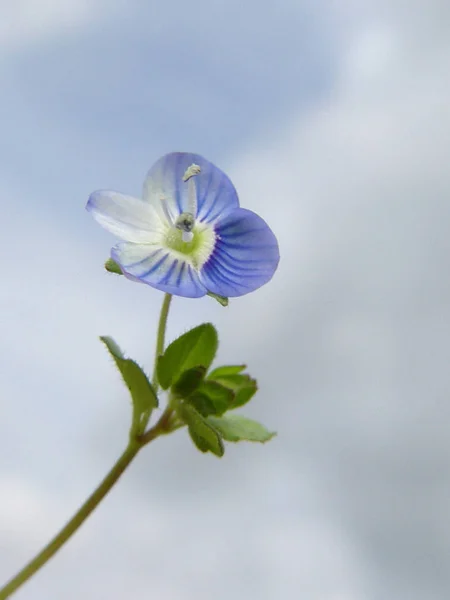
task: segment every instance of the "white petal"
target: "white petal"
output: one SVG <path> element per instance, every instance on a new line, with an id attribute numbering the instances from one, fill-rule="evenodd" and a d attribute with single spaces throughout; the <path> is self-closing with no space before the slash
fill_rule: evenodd
<path id="1" fill-rule="evenodd" d="M 137 243 L 151 243 L 160 241 L 166 227 L 159 215 L 151 205 L 139 199 L 111 191 L 98 191 L 91 194 L 86 208 L 103 227 L 118 237 L 124 240 Z"/>

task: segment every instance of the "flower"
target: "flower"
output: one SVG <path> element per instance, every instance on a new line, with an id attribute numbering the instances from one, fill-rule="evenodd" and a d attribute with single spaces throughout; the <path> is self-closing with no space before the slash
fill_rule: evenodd
<path id="1" fill-rule="evenodd" d="M 252 211 L 240 208 L 237 193 L 229 178 L 217 167 L 199 155 L 190 153 L 170 153 L 158 160 L 150 170 L 144 183 L 143 200 L 111 191 L 96 191 L 90 195 L 86 208 L 103 227 L 123 240 L 111 249 L 111 256 L 119 265 L 125 276 L 171 294 L 187 297 L 200 297 L 209 292 L 226 297 L 241 296 L 259 288 L 271 279 L 279 263 L 279 252 L 276 237 L 264 220 Z"/>

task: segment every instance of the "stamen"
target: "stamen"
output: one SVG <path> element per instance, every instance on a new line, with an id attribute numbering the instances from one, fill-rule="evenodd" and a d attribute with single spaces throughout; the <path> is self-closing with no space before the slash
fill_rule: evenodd
<path id="1" fill-rule="evenodd" d="M 167 198 L 161 197 L 160 200 L 163 211 L 166 218 L 170 226 L 173 226 L 174 222 L 173 218 L 169 210 L 166 199 Z"/>
<path id="2" fill-rule="evenodd" d="M 188 201 L 187 212 L 191 213 L 195 217 L 197 213 L 197 194 L 195 182 L 193 178 L 201 172 L 200 166 L 194 163 L 186 169 L 183 177 L 183 181 L 187 182 L 188 186 Z"/>
<path id="3" fill-rule="evenodd" d="M 197 175 L 201 172 L 201 170 L 200 166 L 194 163 L 187 168 L 183 177 L 183 181 L 187 181 L 191 178 Z"/>

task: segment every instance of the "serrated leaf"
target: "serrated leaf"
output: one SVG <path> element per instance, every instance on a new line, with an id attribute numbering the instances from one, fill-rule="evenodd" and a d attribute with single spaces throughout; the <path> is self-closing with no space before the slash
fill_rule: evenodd
<path id="1" fill-rule="evenodd" d="M 221 306 L 227 307 L 229 303 L 229 299 L 227 297 L 221 296 L 217 294 L 211 292 L 207 292 L 207 295 L 211 297 L 217 301 Z"/>
<path id="2" fill-rule="evenodd" d="M 185 398 L 195 391 L 199 386 L 201 384 L 206 372 L 206 367 L 202 366 L 197 366 L 183 372 L 182 374 L 172 387 L 171 389 L 174 394 L 183 398 Z"/>
<path id="3" fill-rule="evenodd" d="M 101 336 L 100 339 L 106 346 L 108 350 L 112 356 L 114 360 L 120 359 L 125 360 L 125 358 L 121 349 L 115 341 L 114 339 L 108 336 Z"/>
<path id="4" fill-rule="evenodd" d="M 213 426 L 221 435 L 227 441 L 233 442 L 244 441 L 259 442 L 263 443 L 268 441 L 277 434 L 269 431 L 261 424 L 240 415 L 226 415 L 221 417 L 211 416 L 207 417 L 207 422 Z"/>
<path id="5" fill-rule="evenodd" d="M 118 263 L 111 258 L 110 258 L 105 262 L 104 267 L 108 272 L 114 273 L 119 275 L 123 275 L 123 273 Z"/>
<path id="6" fill-rule="evenodd" d="M 218 338 L 216 330 L 212 324 L 207 323 L 196 327 L 178 338 L 168 346 L 164 354 L 158 358 L 157 365 L 157 369 L 158 379 L 163 389 L 169 388 L 181 375 L 185 371 L 189 369 L 200 365 L 208 369 L 214 358 L 217 350 L 218 342 Z"/>
<path id="7" fill-rule="evenodd" d="M 208 375 L 208 379 L 214 379 L 218 377 L 237 374 L 241 373 L 245 368 L 246 370 L 246 365 L 229 365 L 225 366 L 218 367 L 212 370 Z"/>
<path id="8" fill-rule="evenodd" d="M 99 339 L 104 343 L 113 359 L 124 381 L 130 392 L 132 401 L 133 411 L 132 423 L 130 431 L 130 436 L 135 437 L 143 433 L 150 417 L 152 410 L 158 406 L 158 400 L 153 388 L 145 373 L 137 363 L 131 359 L 126 359 L 119 347 L 113 339 L 107 336 L 103 336 Z"/>
<path id="9" fill-rule="evenodd" d="M 224 446 L 221 437 L 215 427 L 206 421 L 206 419 L 192 406 L 182 402 L 178 407 L 178 413 L 182 420 L 187 424 L 189 433 L 193 442 L 200 451 L 205 452 L 209 451 L 219 457 L 223 456 L 224 452 Z"/>
<path id="10" fill-rule="evenodd" d="M 211 380 L 213 373 L 208 377 L 208 381 L 212 380 L 233 391 L 234 395 L 234 398 L 229 408 L 234 409 L 242 406 L 248 402 L 251 399 L 258 389 L 256 380 L 245 374 L 232 374 L 215 376 Z"/>
<path id="11" fill-rule="evenodd" d="M 203 416 L 214 415 L 221 415 L 229 409 L 235 398 L 233 391 L 214 381 L 207 380 L 202 382 L 195 392 L 187 398 L 187 402 L 195 407 Z"/>

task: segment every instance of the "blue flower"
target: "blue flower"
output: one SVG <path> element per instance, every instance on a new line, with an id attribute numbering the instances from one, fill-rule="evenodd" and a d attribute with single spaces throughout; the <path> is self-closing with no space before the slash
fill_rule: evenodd
<path id="1" fill-rule="evenodd" d="M 143 200 L 111 191 L 97 191 L 91 194 L 86 208 L 102 226 L 123 240 L 112 248 L 111 256 L 120 266 L 125 276 L 171 294 L 187 297 L 202 297 L 208 292 L 227 297 L 241 296 L 257 289 L 271 279 L 279 263 L 279 252 L 276 237 L 263 219 L 251 211 L 241 208 L 235 188 L 227 176 L 213 164 L 198 155 L 190 153 L 171 153 L 159 159 L 149 172 L 144 184 Z"/>

